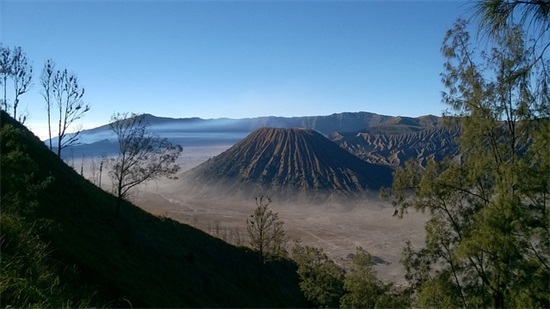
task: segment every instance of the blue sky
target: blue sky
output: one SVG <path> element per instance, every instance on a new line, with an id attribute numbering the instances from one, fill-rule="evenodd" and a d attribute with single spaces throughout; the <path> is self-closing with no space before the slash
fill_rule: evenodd
<path id="1" fill-rule="evenodd" d="M 114 112 L 150 113 L 158 116 L 215 118 L 231 117 L 326 115 L 341 112 L 366 111 L 390 115 L 417 116 L 427 114 L 440 115 L 444 107 L 440 102 L 440 94 L 443 89 L 440 79 L 444 60 L 439 50 L 445 34 L 458 17 L 464 16 L 471 3 L 462 1 L 161 1 L 26 1 L 0 0 L 0 41 L 8 47 L 21 46 L 34 63 L 34 88 L 20 99 L 31 115 L 28 125 L 42 136 L 45 120 L 44 102 L 39 93 L 39 75 L 46 58 L 53 58 L 59 67 L 75 72 L 86 90 L 85 101 L 93 106 L 82 122 L 85 129 L 106 123 Z"/>

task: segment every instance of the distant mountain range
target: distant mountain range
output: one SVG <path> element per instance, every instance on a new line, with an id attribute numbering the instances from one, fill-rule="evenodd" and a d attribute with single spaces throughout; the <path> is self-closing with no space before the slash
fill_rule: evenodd
<path id="1" fill-rule="evenodd" d="M 239 119 L 164 118 L 146 114 L 145 119 L 150 125 L 150 130 L 156 134 L 184 147 L 203 146 L 226 146 L 230 149 L 182 175 L 182 190 L 207 195 L 249 195 L 266 194 L 280 199 L 291 200 L 301 199 L 323 201 L 362 196 L 369 191 L 391 186 L 393 169 L 403 164 L 410 159 L 424 165 L 430 159 L 440 160 L 447 156 L 454 157 L 459 155 L 459 148 L 456 141 L 461 131 L 443 124 L 442 118 L 430 115 L 415 118 L 386 116 L 365 112 L 335 114 L 326 116 L 290 117 L 266 117 Z M 118 151 L 114 136 L 107 125 L 81 132 L 81 144 L 67 149 L 64 155 L 75 158 L 114 154 Z"/>
<path id="2" fill-rule="evenodd" d="M 184 181 L 183 188 L 187 188 L 190 192 L 208 195 L 235 195 L 248 197 L 260 194 L 264 194 L 284 200 L 304 200 L 321 202 L 359 197 L 370 189 L 376 190 L 383 186 L 391 185 L 392 169 L 386 166 L 367 163 L 341 148 L 314 130 L 305 129 L 260 128 L 229 149 L 187 172 L 183 176 Z"/>
<path id="3" fill-rule="evenodd" d="M 284 117 L 265 117 L 238 119 L 165 118 L 146 114 L 146 119 L 151 126 L 151 130 L 157 134 L 183 146 L 233 145 L 255 130 L 263 127 L 280 128 L 302 128 L 317 131 L 351 153 L 370 163 L 398 166 L 411 159 L 423 164 L 430 158 L 438 160 L 446 156 L 457 156 L 459 149 L 455 141 L 459 134 L 459 129 L 450 129 L 442 124 L 441 118 L 432 115 L 417 117 L 396 117 L 364 112 L 341 113 L 324 116 Z M 69 148 L 65 153 L 76 157 L 115 153 L 114 135 L 109 131 L 108 125 L 81 132 L 81 145 Z"/>
<path id="4" fill-rule="evenodd" d="M 259 128 L 265 127 L 280 128 L 305 128 L 314 130 L 324 135 L 327 135 L 336 131 L 345 132 L 355 131 L 381 125 L 396 117 L 382 115 L 366 112 L 348 112 L 322 116 L 282 117 L 271 116 L 251 118 L 235 119 L 224 118 L 214 119 L 190 118 L 173 118 L 159 117 L 148 114 L 145 114 L 145 120 L 150 124 L 152 129 L 160 134 L 172 132 L 202 133 L 207 132 L 238 132 L 247 134 Z M 109 132 L 108 124 L 82 132 L 82 138 L 86 141 L 93 141 L 90 137 L 97 136 L 101 139 L 107 137 L 106 132 Z M 425 116 L 428 117 L 438 117 L 432 116 Z"/>

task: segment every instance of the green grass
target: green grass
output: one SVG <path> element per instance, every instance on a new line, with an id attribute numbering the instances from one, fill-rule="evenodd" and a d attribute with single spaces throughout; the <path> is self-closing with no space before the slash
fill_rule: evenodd
<path id="1" fill-rule="evenodd" d="M 186 307 L 296 307 L 309 306 L 299 289 L 295 263 L 286 260 L 269 262 L 265 267 L 262 282 L 258 281 L 257 254 L 248 249 L 232 246 L 201 231 L 168 218 L 156 217 L 129 203 L 123 203 L 120 218 L 114 215 L 116 199 L 80 176 L 45 147 L 43 143 L 24 127 L 2 112 L 1 118 L 2 136 L 1 162 L 2 198 L 2 308 L 11 305 L 17 307 L 33 305 L 39 307 L 57 306 Z M 27 264 L 47 269 L 51 277 L 51 284 L 58 282 L 59 290 L 46 287 L 19 287 L 14 283 L 24 279 L 32 283 L 34 279 L 22 268 L 14 267 L 11 261 L 17 257 Z M 37 300 L 26 300 L 13 296 L 26 290 L 37 289 L 41 291 Z M 20 243 L 25 237 L 37 242 L 25 250 L 9 244 Z M 36 262 L 36 254 L 43 256 Z"/>

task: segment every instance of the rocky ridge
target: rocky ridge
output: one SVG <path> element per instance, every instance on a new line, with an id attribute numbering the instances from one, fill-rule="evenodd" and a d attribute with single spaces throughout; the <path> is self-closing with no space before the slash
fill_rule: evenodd
<path id="1" fill-rule="evenodd" d="M 183 176 L 186 182 L 185 187 L 192 192 L 204 194 L 239 195 L 251 196 L 259 194 L 264 194 L 287 200 L 305 199 L 309 200 L 322 201 L 344 198 L 357 197 L 371 189 L 376 190 L 383 186 L 390 186 L 392 169 L 386 166 L 368 163 L 351 154 L 315 131 L 307 129 L 260 128 L 226 151 L 187 172 Z"/>

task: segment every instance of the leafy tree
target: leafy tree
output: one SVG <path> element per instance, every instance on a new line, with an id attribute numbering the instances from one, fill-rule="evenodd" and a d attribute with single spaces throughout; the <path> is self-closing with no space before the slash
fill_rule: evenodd
<path id="1" fill-rule="evenodd" d="M 388 308 L 406 308 L 411 307 L 411 292 L 410 288 L 396 287 L 392 283 L 384 285 L 384 293 L 379 295 L 374 308 L 379 308 L 383 309 Z"/>
<path id="2" fill-rule="evenodd" d="M 384 287 L 381 281 L 376 277 L 376 273 L 373 267 L 372 256 L 363 249 L 359 247 L 353 257 L 353 265 L 351 271 L 345 276 L 344 285 L 345 294 L 340 300 L 340 306 L 343 308 L 374 308 L 379 296 L 384 293 Z"/>
<path id="3" fill-rule="evenodd" d="M 534 46 L 526 45 L 526 35 L 519 26 L 509 26 L 494 34 L 493 41 L 494 45 L 489 52 L 477 52 L 471 43 L 465 22 L 459 21 L 446 37 L 442 49 L 447 61 L 442 79 L 448 90 L 443 95 L 443 100 L 449 107 L 449 120 L 461 126 L 462 134 L 459 140 L 461 151 L 461 161 L 429 162 L 425 168 L 410 163 L 396 173 L 393 187 L 395 204 L 403 215 L 408 208 L 429 212 L 430 218 L 426 225 L 427 236 L 424 248 L 418 250 L 409 245 L 404 251 L 403 262 L 407 271 L 407 278 L 416 290 L 417 305 L 434 307 L 550 307 L 550 298 L 548 291 L 550 272 L 550 221 L 548 213 L 550 186 L 550 117 L 548 84 L 550 77 L 546 69 L 550 64 L 548 60 L 534 52 Z"/>
<path id="4" fill-rule="evenodd" d="M 305 296 L 308 300 L 321 307 L 330 308 L 334 308 L 338 306 L 340 299 L 344 293 L 344 270 L 333 262 L 322 250 L 324 249 L 307 246 L 303 247 L 296 243 L 292 250 L 292 256 L 298 266 L 297 272 L 300 278 L 300 287 Z"/>
<path id="5" fill-rule="evenodd" d="M 272 211 L 269 207 L 271 201 L 270 197 L 260 196 L 255 198 L 257 207 L 247 220 L 247 231 L 249 238 L 249 242 L 252 248 L 258 251 L 258 257 L 260 265 L 264 264 L 267 259 L 284 256 L 287 254 L 286 249 L 287 239 L 286 234 L 283 228 L 283 222 L 279 219 L 278 214 Z"/>
<path id="6" fill-rule="evenodd" d="M 148 130 L 148 124 L 146 123 L 144 115 L 140 115 L 124 113 L 124 114 L 117 113 L 113 115 L 111 119 L 110 128 L 115 134 L 117 138 L 119 149 L 118 157 L 111 159 L 111 170 L 109 174 L 114 186 L 117 197 L 116 211 L 116 215 L 119 216 L 122 199 L 127 197 L 129 190 L 140 184 L 163 177 L 169 177 L 179 171 L 180 166 L 175 163 L 182 151 L 182 147 L 178 145 L 173 145 L 166 139 L 161 139 Z"/>
<path id="7" fill-rule="evenodd" d="M 362 248 L 359 247 L 353 257 L 353 263 L 349 272 L 345 274 L 344 287 L 345 294 L 340 299 L 340 308 L 402 308 L 409 305 L 409 297 L 405 290 L 401 291 L 397 291 L 392 284 L 385 284 L 376 277 L 376 272 L 373 268 L 374 263 L 371 255 Z"/>
<path id="8" fill-rule="evenodd" d="M 66 69 L 62 70 L 56 70 L 51 80 L 51 85 L 42 83 L 45 86 L 49 87 L 47 96 L 49 97 L 50 88 L 57 105 L 58 111 L 58 128 L 57 151 L 58 156 L 61 157 L 62 148 L 63 149 L 77 142 L 80 134 L 80 129 L 69 135 L 67 131 L 75 122 L 83 117 L 90 109 L 90 105 L 84 103 L 82 99 L 86 90 L 80 86 L 78 78 L 74 73 L 70 73 Z M 47 70 L 53 69 L 53 62 L 47 61 L 45 66 L 46 74 L 49 74 Z M 46 95 L 46 88 L 44 92 Z"/>
<path id="9" fill-rule="evenodd" d="M 476 12 L 475 16 L 479 18 L 479 29 L 486 32 L 490 35 L 495 37 L 518 22 L 528 25 L 538 35 L 542 35 L 550 29 L 550 1 L 524 0 L 484 0 L 476 2 Z"/>

